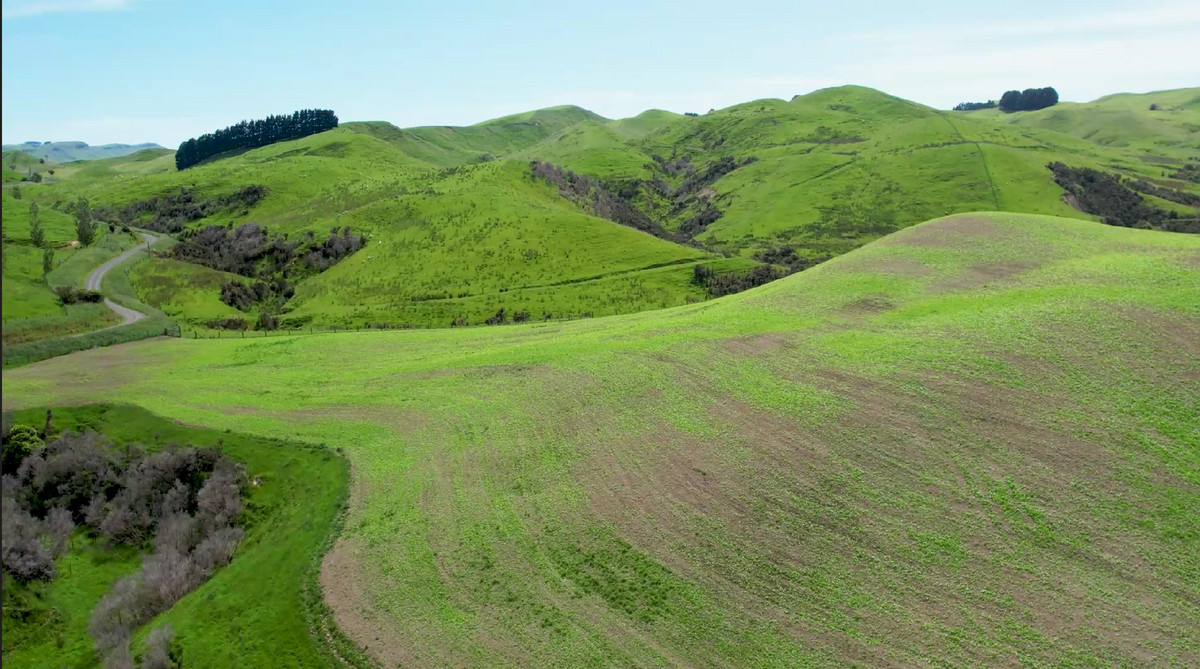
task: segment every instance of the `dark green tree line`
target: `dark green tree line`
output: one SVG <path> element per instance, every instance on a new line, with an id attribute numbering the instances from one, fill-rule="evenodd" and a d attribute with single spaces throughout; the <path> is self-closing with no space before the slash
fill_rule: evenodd
<path id="1" fill-rule="evenodd" d="M 1011 90 L 1004 93 L 999 102 L 999 108 L 1004 112 L 1027 111 L 1041 109 L 1058 104 L 1059 98 L 1057 91 L 1052 87 L 1036 88 L 1030 88 L 1023 91 Z"/>
<path id="2" fill-rule="evenodd" d="M 213 156 L 233 150 L 261 147 L 277 142 L 299 138 L 338 127 L 338 119 L 332 110 L 307 109 L 294 112 L 289 115 L 273 115 L 263 119 L 246 121 L 185 141 L 180 145 L 175 157 L 177 169 L 182 170 Z"/>

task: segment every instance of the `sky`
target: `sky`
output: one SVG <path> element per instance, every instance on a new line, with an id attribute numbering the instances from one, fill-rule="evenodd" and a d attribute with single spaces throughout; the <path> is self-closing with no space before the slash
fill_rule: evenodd
<path id="1" fill-rule="evenodd" d="M 943 109 L 962 101 L 996 99 L 1006 90 L 1054 85 L 1063 100 L 1086 101 L 1114 92 L 1141 92 L 1200 85 L 1200 2 L 1185 0 L 1122 2 L 1055 0 L 865 2 L 857 0 L 811 2 L 611 0 L 596 2 L 288 0 L 2 0 L 2 142 L 82 140 L 92 144 L 155 142 L 173 148 L 184 139 L 246 119 L 311 107 L 334 109 L 341 120 L 385 120 L 400 126 L 470 124 L 515 112 L 572 103 L 615 119 L 653 108 L 695 113 L 764 97 L 788 98 L 827 86 L 860 84 Z"/>

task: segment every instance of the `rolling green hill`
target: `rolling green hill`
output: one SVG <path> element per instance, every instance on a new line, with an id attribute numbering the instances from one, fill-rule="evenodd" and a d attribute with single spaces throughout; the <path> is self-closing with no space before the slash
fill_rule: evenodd
<path id="1" fill-rule="evenodd" d="M 1200 662 L 1200 577 L 1198 450 L 1200 354 L 1200 237 L 1043 216 L 983 213 L 947 217 L 901 230 L 807 271 L 741 294 L 678 308 L 600 319 L 507 327 L 220 340 L 161 339 L 83 352 L 4 372 L 5 408 L 103 401 L 136 404 L 183 424 L 342 446 L 352 465 L 351 502 L 346 524 L 320 572 L 325 596 L 341 628 L 387 666 L 997 666 L 1191 666 Z M 221 666 L 222 658 L 184 649 L 190 667 Z M 187 644 L 222 647 L 193 631 Z"/>
<path id="2" fill-rule="evenodd" d="M 335 130 L 222 158 L 183 172 L 174 171 L 169 151 L 147 150 L 124 157 L 64 165 L 28 196 L 59 209 L 83 195 L 116 217 L 125 207 L 183 193 L 192 203 L 214 202 L 256 185 L 267 195 L 249 206 L 220 206 L 187 226 L 260 224 L 293 240 L 348 227 L 367 238 L 368 246 L 326 271 L 295 278 L 294 295 L 277 314 L 285 327 L 386 325 L 429 326 L 483 322 L 503 310 L 537 319 L 606 315 L 679 305 L 708 297 L 693 279 L 696 264 L 710 265 L 719 273 L 751 272 L 765 258 L 797 268 L 833 257 L 920 221 L 963 211 L 992 210 L 1094 218 L 1071 207 L 1047 166 L 1051 162 L 1106 171 L 1197 198 L 1200 184 L 1172 177 L 1187 159 L 1198 160 L 1195 90 L 1114 96 L 1092 103 L 1015 114 L 943 112 L 867 88 L 844 85 L 782 100 L 758 100 L 696 116 L 652 110 L 628 119 L 610 120 L 572 105 L 538 110 L 464 127 L 435 126 L 403 129 L 381 122 L 350 122 Z M 150 282 L 137 288 L 143 299 L 193 326 L 228 316 L 254 320 L 266 303 L 239 310 L 221 303 L 212 274 L 152 259 L 134 275 Z M 531 172 L 534 160 L 551 164 L 595 181 L 572 201 Z M 616 202 L 652 224 L 639 231 L 614 223 L 602 202 Z M 1194 219 L 1200 207 L 1147 195 L 1152 205 Z M 199 281 L 168 306 L 157 287 L 193 280 Z M 132 223 L 150 224 L 145 212 Z"/>
<path id="3" fill-rule="evenodd" d="M 21 152 L 36 158 L 56 163 L 97 160 L 124 156 L 147 149 L 163 149 L 155 143 L 130 144 L 110 144 L 91 146 L 81 141 L 61 141 L 59 142 L 34 142 L 19 144 L 3 144 L 3 152 Z"/>
<path id="4" fill-rule="evenodd" d="M 447 325 L 456 317 L 477 324 L 503 308 L 509 312 L 526 311 L 536 318 L 610 314 L 676 305 L 704 296 L 703 290 L 690 283 L 694 263 L 707 260 L 719 269 L 744 269 L 757 263 L 740 259 L 723 260 L 714 254 L 676 244 L 586 214 L 547 185 L 533 180 L 520 162 L 497 161 L 440 170 L 418 161 L 372 135 L 343 128 L 295 141 L 277 144 L 180 172 L 165 169 L 169 156 L 145 155 L 84 164 L 33 195 L 47 205 L 62 204 L 82 195 L 113 210 L 183 188 L 208 197 L 226 194 L 248 185 L 266 185 L 268 196 L 251 210 L 227 210 L 202 220 L 203 224 L 239 224 L 252 221 L 293 236 L 311 232 L 325 236 L 331 228 L 348 226 L 369 238 L 369 246 L 344 263 L 299 284 L 285 321 L 290 324 L 367 323 Z M 170 309 L 185 321 L 199 323 L 220 316 L 248 316 L 214 305 L 191 311 Z M 155 290 L 148 284 L 144 296 L 154 305 Z M 162 275 L 159 270 L 139 271 L 140 276 Z M 210 293 L 209 306 L 215 302 L 220 290 Z"/>
<path id="5" fill-rule="evenodd" d="M 1200 87 L 1142 94 L 1118 94 L 1106 96 L 1089 103 L 1062 103 L 1039 111 L 1005 114 L 992 110 L 970 112 L 972 116 L 986 117 L 1004 121 L 1023 127 L 1051 130 L 1087 140 L 1098 145 L 1131 149 L 1139 153 L 1139 157 L 1153 164 L 1171 164 L 1187 159 L 1196 159 L 1200 149 Z"/>

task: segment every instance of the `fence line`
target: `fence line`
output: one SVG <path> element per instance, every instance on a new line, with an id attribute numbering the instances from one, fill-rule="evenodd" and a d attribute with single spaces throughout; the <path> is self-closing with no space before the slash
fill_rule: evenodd
<path id="1" fill-rule="evenodd" d="M 196 328 L 184 328 L 176 323 L 173 331 L 165 331 L 163 335 L 191 339 L 241 339 L 357 332 L 372 331 L 425 329 L 414 326 L 408 325 L 330 326 L 313 326 L 302 328 L 280 328 L 271 330 L 253 329 L 238 330 L 228 329 Z"/>

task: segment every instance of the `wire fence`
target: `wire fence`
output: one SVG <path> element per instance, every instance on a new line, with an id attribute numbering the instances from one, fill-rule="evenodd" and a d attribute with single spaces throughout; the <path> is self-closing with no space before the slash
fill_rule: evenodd
<path id="1" fill-rule="evenodd" d="M 297 328 L 282 327 L 274 329 L 226 329 L 183 326 L 174 324 L 172 329 L 164 335 L 190 339 L 242 339 L 327 334 L 374 331 L 423 329 L 413 325 L 388 325 L 378 324 L 343 326 L 308 326 Z"/>

